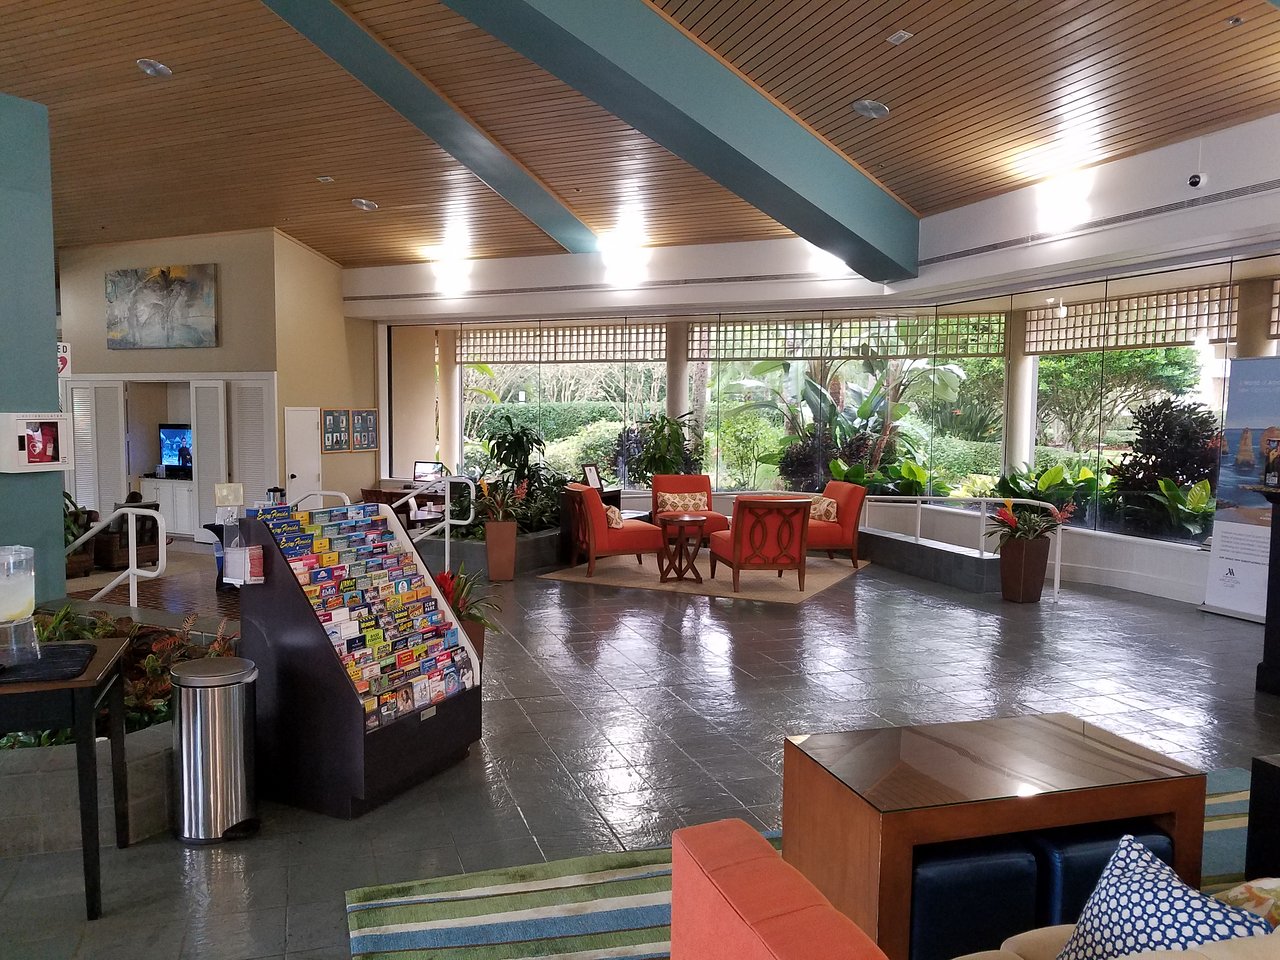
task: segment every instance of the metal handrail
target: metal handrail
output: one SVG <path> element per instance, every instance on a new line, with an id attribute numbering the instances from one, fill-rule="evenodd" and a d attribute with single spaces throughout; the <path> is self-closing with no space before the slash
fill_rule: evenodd
<path id="1" fill-rule="evenodd" d="M 441 530 L 444 530 L 444 570 L 451 570 L 450 553 L 450 527 L 464 527 L 475 521 L 476 484 L 468 477 L 457 475 L 450 475 L 408 492 L 395 506 L 399 506 L 415 495 L 428 492 L 431 488 L 442 484 L 444 493 L 443 518 L 441 522 L 431 527 L 426 527 L 410 535 L 411 541 L 415 543 Z M 453 519 L 451 515 L 451 488 L 456 482 L 465 485 L 470 493 L 470 509 L 468 517 L 464 519 Z"/>
<path id="2" fill-rule="evenodd" d="M 1054 506 L 1044 501 L 1022 498 L 947 496 L 909 496 L 876 495 L 865 497 L 864 502 L 895 503 L 915 502 L 915 542 L 921 542 L 922 513 L 924 502 L 940 502 L 946 504 L 955 504 L 959 502 L 980 504 L 977 554 L 981 560 L 986 556 L 985 542 L 988 504 L 1005 504 L 1029 506 L 1047 510 Z M 1060 592 L 1062 539 L 1056 530 L 1053 535 L 1054 545 L 1054 564 L 1053 595 L 1056 602 Z M 864 511 L 861 526 L 868 527 L 867 515 Z"/>
<path id="3" fill-rule="evenodd" d="M 129 556 L 129 566 L 118 574 L 112 581 L 94 594 L 90 601 L 98 601 L 127 578 L 129 582 L 131 607 L 138 607 L 137 583 L 138 577 L 153 579 L 163 575 L 167 562 L 167 527 L 162 514 L 155 510 L 131 506 L 124 506 L 115 509 L 110 515 L 93 525 L 83 534 L 66 547 L 65 552 L 68 556 L 106 528 L 119 516 L 127 517 Z M 136 519 L 139 515 L 153 517 L 158 524 L 158 558 L 154 570 L 144 570 L 138 566 Z"/>
<path id="4" fill-rule="evenodd" d="M 348 495 L 342 491 L 324 490 L 308 491 L 299 497 L 294 501 L 293 506 L 298 507 L 306 500 L 312 497 L 320 497 L 323 504 L 323 498 L 327 496 L 339 498 L 344 505 L 350 505 L 351 501 Z"/>

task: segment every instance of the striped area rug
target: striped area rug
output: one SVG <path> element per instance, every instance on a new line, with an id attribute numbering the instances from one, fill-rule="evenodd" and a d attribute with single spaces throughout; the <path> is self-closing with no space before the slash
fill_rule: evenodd
<path id="1" fill-rule="evenodd" d="M 572 859 L 349 891 L 346 897 L 352 956 L 374 960 L 654 960 L 670 956 L 671 851 L 669 847 Z M 1204 885 L 1210 893 L 1243 880 L 1249 777 L 1247 770 L 1229 769 L 1209 773 L 1204 856 Z"/>

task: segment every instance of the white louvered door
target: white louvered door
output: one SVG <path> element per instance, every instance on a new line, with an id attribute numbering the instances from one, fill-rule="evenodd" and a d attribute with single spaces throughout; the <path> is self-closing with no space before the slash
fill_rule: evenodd
<path id="1" fill-rule="evenodd" d="M 271 382 L 260 380 L 246 381 L 229 381 L 228 386 L 230 479 L 243 485 L 245 505 L 267 500 L 267 488 L 276 484 L 278 476 L 274 390 Z"/>
<path id="2" fill-rule="evenodd" d="M 114 508 L 115 503 L 124 501 L 127 492 L 126 419 L 123 381 L 72 381 L 67 384 L 68 405 L 71 419 L 75 466 L 68 486 L 77 503 L 83 508 L 96 510 L 105 515 Z"/>
<path id="3" fill-rule="evenodd" d="M 197 539 L 208 540 L 213 536 L 202 529 L 203 525 L 215 521 L 214 486 L 227 481 L 227 432 L 226 389 L 224 381 L 191 381 L 191 407 L 193 434 L 193 475 L 196 500 L 195 513 L 196 517 L 195 532 Z"/>

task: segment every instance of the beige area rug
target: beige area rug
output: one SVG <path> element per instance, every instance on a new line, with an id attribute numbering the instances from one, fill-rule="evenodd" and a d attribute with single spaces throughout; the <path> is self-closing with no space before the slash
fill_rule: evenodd
<path id="1" fill-rule="evenodd" d="M 587 578 L 587 563 L 540 575 L 545 579 L 607 586 L 636 588 L 692 595 L 732 598 L 792 604 L 800 603 L 853 575 L 855 571 L 849 559 L 807 558 L 805 591 L 798 590 L 796 571 L 784 571 L 781 580 L 775 571 L 742 571 L 739 593 L 732 592 L 732 568 L 718 564 L 715 580 L 709 578 L 709 555 L 705 549 L 698 554 L 697 567 L 703 578 L 701 585 L 693 580 L 659 582 L 656 556 L 645 555 L 641 566 L 632 555 L 602 558 L 596 562 L 595 576 Z M 859 570 L 870 562 L 865 560 L 859 562 Z"/>

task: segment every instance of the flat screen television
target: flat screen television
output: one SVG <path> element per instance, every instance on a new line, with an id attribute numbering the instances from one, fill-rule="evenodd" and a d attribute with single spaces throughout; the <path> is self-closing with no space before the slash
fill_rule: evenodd
<path id="1" fill-rule="evenodd" d="M 161 462 L 164 466 L 192 467 L 192 430 L 190 424 L 162 424 L 159 426 Z"/>

